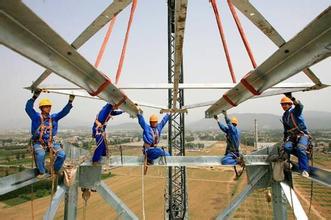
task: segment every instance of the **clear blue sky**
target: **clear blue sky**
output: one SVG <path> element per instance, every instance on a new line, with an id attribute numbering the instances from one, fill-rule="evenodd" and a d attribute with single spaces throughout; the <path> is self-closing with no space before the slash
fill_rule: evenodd
<path id="1" fill-rule="evenodd" d="M 153 0 L 139 0 L 135 18 L 132 28 L 127 50 L 127 54 L 120 82 L 131 83 L 138 83 L 167 82 L 167 9 L 166 0 L 159 1 Z M 231 82 L 231 80 L 220 41 L 213 12 L 208 0 L 190 0 L 188 10 L 184 44 L 184 78 L 186 83 L 214 83 Z M 19 122 L 19 127 L 27 127 L 29 120 L 24 111 L 25 102 L 32 95 L 22 87 L 29 85 L 43 72 L 43 68 L 27 59 L 0 45 L 0 70 L 2 78 L 0 82 L 1 99 L 0 122 L 2 128 Z M 68 0 L 28 0 L 23 2 L 45 21 L 66 40 L 70 43 L 106 8 L 110 1 Z M 331 4 L 330 0 L 256 1 L 252 2 L 287 41 L 290 39 L 326 8 Z M 237 78 L 240 78 L 252 69 L 225 0 L 218 0 L 223 19 L 226 34 Z M 127 24 L 129 7 L 123 13 L 119 15 L 103 60 L 99 69 L 114 78 Z M 244 26 L 258 64 L 260 64 L 277 49 L 262 33 L 240 14 L 241 19 Z M 89 126 L 104 103 L 100 101 L 93 101 L 89 99 L 77 98 L 71 113 L 65 120 L 66 124 L 80 121 Z M 282 111 L 278 103 L 280 96 L 256 100 L 251 100 L 230 111 L 230 113 L 271 113 L 280 115 Z M 306 110 L 330 111 L 330 105 L 331 88 L 320 91 L 308 93 L 298 93 L 297 97 L 302 100 L 305 105 Z M 128 96 L 134 100 L 165 106 L 167 102 L 167 91 L 147 91 L 127 91 Z M 218 99 L 224 91 L 211 90 L 205 91 L 190 91 L 185 92 L 185 104 L 189 104 Z M 84 46 L 79 51 L 93 64 L 106 29 L 104 28 Z M 330 58 L 312 67 L 324 83 L 331 84 L 331 77 L 330 72 L 331 66 Z M 65 104 L 67 97 L 52 94 L 47 96 L 54 100 L 54 111 L 59 110 Z M 187 117 L 188 121 L 204 118 L 205 107 L 190 111 Z M 55 75 L 44 83 L 48 85 L 63 85 L 68 84 Z M 133 121 L 125 114 L 113 120 L 115 124 Z M 288 82 L 309 82 L 306 77 L 301 73 Z M 145 114 L 148 115 L 156 110 L 145 108 Z"/>

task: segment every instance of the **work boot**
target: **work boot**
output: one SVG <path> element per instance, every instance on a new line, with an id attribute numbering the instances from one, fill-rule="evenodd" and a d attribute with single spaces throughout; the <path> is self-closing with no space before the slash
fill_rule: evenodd
<path id="1" fill-rule="evenodd" d="M 308 172 L 304 170 L 303 172 L 302 170 L 302 176 L 305 177 L 309 177 L 309 173 Z"/>
<path id="2" fill-rule="evenodd" d="M 42 173 L 38 175 L 35 177 L 38 179 L 46 179 L 50 177 L 50 175 L 46 173 Z"/>

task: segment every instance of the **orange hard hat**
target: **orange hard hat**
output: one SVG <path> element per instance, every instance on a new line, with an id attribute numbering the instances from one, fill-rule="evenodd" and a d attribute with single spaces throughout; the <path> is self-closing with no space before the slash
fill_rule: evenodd
<path id="1" fill-rule="evenodd" d="M 238 125 L 236 124 L 238 124 L 238 119 L 236 117 L 232 117 L 231 119 L 231 123 L 234 124 Z"/>
<path id="2" fill-rule="evenodd" d="M 152 122 L 158 122 L 158 116 L 156 114 L 152 114 L 154 115 L 151 115 L 149 121 Z"/>
<path id="3" fill-rule="evenodd" d="M 292 106 L 293 103 L 291 99 L 285 96 L 281 99 L 280 105 L 281 104 L 291 104 Z"/>

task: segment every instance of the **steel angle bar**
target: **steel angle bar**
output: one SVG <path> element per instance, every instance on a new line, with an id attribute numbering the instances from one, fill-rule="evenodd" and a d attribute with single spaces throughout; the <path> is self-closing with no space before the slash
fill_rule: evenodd
<path id="1" fill-rule="evenodd" d="M 30 90 L 34 90 L 38 88 L 38 87 L 52 72 L 51 70 L 47 69 L 36 79 L 38 80 L 35 80 L 29 88 Z"/>
<path id="2" fill-rule="evenodd" d="M 82 32 L 72 44 L 73 47 L 77 49 L 83 45 L 86 42 L 96 33 L 109 22 L 112 18 L 118 14 L 129 5 L 132 1 L 133 0 L 113 0 L 113 1 L 96 19 Z"/>
<path id="3" fill-rule="evenodd" d="M 330 6 L 293 38 L 279 49 L 264 62 L 253 71 L 248 74 L 232 89 L 225 93 L 221 99 L 220 99 L 205 112 L 207 118 L 211 117 L 229 109 L 253 97 L 254 95 L 258 95 L 278 83 L 285 80 L 306 68 L 326 58 L 331 55 L 331 8 Z"/>
<path id="4" fill-rule="evenodd" d="M 236 86 L 236 84 L 230 83 L 179 83 L 178 86 L 179 89 L 230 89 Z M 120 89 L 127 90 L 137 90 L 144 89 L 142 90 L 151 89 L 171 89 L 173 86 L 173 84 L 167 83 L 134 83 L 132 84 L 124 84 L 118 85 L 116 86 Z M 270 88 L 270 90 L 287 89 L 306 89 L 310 87 L 315 86 L 315 84 L 311 83 L 280 83 Z M 49 90 L 83 90 L 82 88 L 76 87 L 67 87 L 51 85 L 40 85 L 39 87 L 40 89 Z M 26 87 L 26 89 L 31 89 L 28 87 Z"/>
<path id="5" fill-rule="evenodd" d="M 308 220 L 308 218 L 297 196 L 295 192 L 290 186 L 283 182 L 280 183 L 280 184 L 283 191 L 289 204 L 292 208 L 294 212 L 296 219 L 304 220 Z"/>
<path id="6" fill-rule="evenodd" d="M 24 56 L 53 71 L 60 76 L 69 81 L 104 100 L 113 104 L 119 103 L 126 97 L 125 101 L 120 108 L 129 113 L 132 117 L 136 117 L 138 110 L 137 106 L 129 99 L 115 86 L 111 83 L 109 78 L 100 72 L 95 68 L 74 49 L 35 14 L 20 1 L 15 0 L 9 3 L 6 1 L 0 1 L 0 43 L 1 43 Z"/>
<path id="7" fill-rule="evenodd" d="M 157 158 L 159 159 L 154 160 L 154 164 L 151 166 L 222 166 L 221 162 L 222 158 L 223 157 L 215 156 L 167 156 L 165 160 L 163 157 Z M 144 157 L 142 156 L 122 156 L 124 157 L 116 156 L 112 156 L 110 159 L 109 165 L 112 166 L 140 166 L 144 165 Z"/>
<path id="8" fill-rule="evenodd" d="M 35 178 L 38 171 L 36 170 L 38 169 L 28 169 L 21 172 L 7 176 L 0 178 L 0 195 L 10 192 L 23 187 L 39 181 L 39 179 Z"/>
<path id="9" fill-rule="evenodd" d="M 232 0 L 232 3 L 258 28 L 276 45 L 280 47 L 286 43 L 286 42 L 283 38 L 275 29 L 264 17 L 249 1 L 250 0 Z M 302 71 L 310 78 L 310 80 L 313 82 L 317 85 L 321 85 L 322 84 L 319 78 L 314 74 L 310 68 L 307 68 Z"/>
<path id="10" fill-rule="evenodd" d="M 64 198 L 66 190 L 64 186 L 58 186 L 56 192 L 46 213 L 43 218 L 44 220 L 53 219 L 55 218 L 56 212 L 61 202 Z"/>
<path id="11" fill-rule="evenodd" d="M 235 211 L 244 200 L 254 191 L 255 187 L 261 179 L 268 171 L 268 169 L 263 169 L 255 175 L 243 190 L 239 195 L 235 197 L 235 199 L 231 201 L 230 205 L 218 215 L 216 219 L 218 220 L 229 219 L 231 214 Z"/>
<path id="12" fill-rule="evenodd" d="M 329 171 L 319 168 L 310 166 L 309 177 L 304 177 L 322 185 L 329 187 L 331 187 L 331 171 Z M 292 166 L 292 171 L 297 172 L 298 174 L 302 173 L 299 171 L 298 164 L 294 162 L 291 162 Z"/>
<path id="13" fill-rule="evenodd" d="M 177 108 L 177 101 L 179 93 L 179 89 L 178 86 L 180 79 L 182 65 L 183 57 L 183 51 L 184 35 L 186 18 L 187 8 L 187 0 L 179 0 L 175 1 L 175 39 L 174 62 L 174 67 L 173 88 L 173 108 Z"/>
<path id="14" fill-rule="evenodd" d="M 138 220 L 138 217 L 126 206 L 124 202 L 120 200 L 115 193 L 110 190 L 106 184 L 102 181 L 96 187 L 97 191 L 103 198 L 106 201 L 114 208 L 118 215 L 119 216 L 126 220 L 130 220 L 134 219 Z"/>

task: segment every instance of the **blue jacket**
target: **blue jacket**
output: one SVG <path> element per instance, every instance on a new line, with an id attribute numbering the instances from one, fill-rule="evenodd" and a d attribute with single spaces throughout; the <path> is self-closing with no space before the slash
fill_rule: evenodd
<path id="1" fill-rule="evenodd" d="M 40 135 L 40 131 L 38 128 L 40 127 L 41 123 L 41 114 L 35 111 L 33 107 L 35 100 L 32 98 L 27 101 L 25 109 L 26 112 L 30 118 L 32 122 L 31 125 L 31 129 L 32 139 L 34 140 L 38 140 Z M 65 106 L 60 112 L 49 115 L 44 120 L 44 124 L 45 126 L 49 126 L 49 119 L 51 119 L 52 123 L 52 137 L 56 136 L 57 135 L 58 125 L 58 121 L 67 115 L 70 111 L 72 107 L 72 103 L 69 103 L 65 105 Z M 49 132 L 47 132 L 43 134 L 43 139 L 46 143 L 49 139 Z"/>
<path id="2" fill-rule="evenodd" d="M 307 134 L 308 134 L 308 130 L 304 120 L 303 113 L 302 115 L 303 110 L 303 106 L 298 100 L 294 107 L 289 109 L 283 113 L 282 120 L 284 128 L 284 139 L 285 139 L 292 134 L 288 131 L 296 127 L 293 122 L 291 118 L 291 113 L 293 116 L 294 122 L 295 122 L 298 128 L 299 129 L 295 131 L 298 132 L 300 132 L 301 131 Z"/>
<path id="3" fill-rule="evenodd" d="M 226 134 L 227 140 L 227 145 L 225 154 L 227 154 L 231 152 L 239 152 L 240 142 L 240 130 L 237 128 L 238 127 L 233 125 L 228 117 L 225 117 L 225 120 L 227 125 L 225 125 L 218 121 L 218 124 L 221 130 Z"/>
<path id="4" fill-rule="evenodd" d="M 102 132 L 105 131 L 107 124 L 107 123 L 110 118 L 110 116 L 114 116 L 119 115 L 123 113 L 123 111 L 113 111 L 113 107 L 111 104 L 107 103 L 100 111 L 98 115 L 97 114 L 97 119 L 103 126 L 102 128 L 98 128 L 98 132 Z M 95 121 L 92 128 L 92 136 L 95 137 L 97 130 L 97 125 Z"/>
<path id="5" fill-rule="evenodd" d="M 153 145 L 158 143 L 154 143 L 154 135 L 152 134 L 156 134 L 158 139 L 158 141 L 163 128 L 170 118 L 170 115 L 168 114 L 165 115 L 160 123 L 159 122 L 155 128 L 153 128 L 147 123 L 146 122 L 142 114 L 137 114 L 139 124 L 143 130 L 143 137 L 144 143 L 149 144 L 147 145 L 155 146 Z"/>

